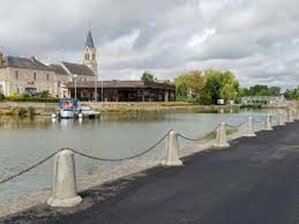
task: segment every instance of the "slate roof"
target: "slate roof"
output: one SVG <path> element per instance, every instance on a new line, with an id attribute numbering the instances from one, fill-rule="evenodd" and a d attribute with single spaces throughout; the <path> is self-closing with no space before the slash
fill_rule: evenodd
<path id="1" fill-rule="evenodd" d="M 83 64 L 79 64 L 66 62 L 61 62 L 67 69 L 71 74 L 74 74 L 88 76 L 95 76 L 94 72 L 87 66 Z"/>
<path id="2" fill-rule="evenodd" d="M 93 39 L 91 33 L 91 32 L 89 29 L 86 41 L 85 46 L 86 47 L 90 48 L 90 49 L 95 47 L 94 44 Z"/>
<path id="3" fill-rule="evenodd" d="M 68 75 L 67 71 L 65 71 L 65 70 L 61 65 L 55 64 L 50 64 L 49 67 L 54 70 L 56 74 Z"/>
<path id="4" fill-rule="evenodd" d="M 147 88 L 156 89 L 162 89 L 175 90 L 175 86 L 172 84 L 164 83 L 160 83 L 152 81 L 140 81 L 138 80 L 134 81 L 130 81 L 113 80 L 111 81 L 103 81 L 103 88 L 109 88 L 114 89 L 112 88 L 125 89 L 131 88 L 138 89 L 143 89 Z M 95 82 L 91 81 L 87 81 L 85 82 L 77 82 L 77 88 L 94 88 L 95 84 Z M 70 82 L 68 83 L 67 84 L 67 88 L 74 88 L 74 82 Z M 97 84 L 98 88 L 101 88 L 101 82 L 100 80 Z"/>
<path id="5" fill-rule="evenodd" d="M 43 70 L 52 71 L 52 69 L 47 66 L 36 59 L 32 57 L 33 58 L 27 58 L 11 56 L 8 56 L 4 57 L 4 68 L 6 67 L 19 68 L 24 69 L 39 70 Z"/>

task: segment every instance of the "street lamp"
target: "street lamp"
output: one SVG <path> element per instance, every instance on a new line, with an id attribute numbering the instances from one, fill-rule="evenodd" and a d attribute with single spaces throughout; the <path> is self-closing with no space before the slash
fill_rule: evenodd
<path id="1" fill-rule="evenodd" d="M 77 81 L 78 75 L 76 74 L 74 74 L 73 77 L 75 85 L 75 91 L 74 98 L 77 99 Z"/>

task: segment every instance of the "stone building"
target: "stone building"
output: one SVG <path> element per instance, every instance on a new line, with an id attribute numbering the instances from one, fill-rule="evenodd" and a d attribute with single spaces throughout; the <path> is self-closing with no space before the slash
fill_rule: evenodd
<path id="1" fill-rule="evenodd" d="M 4 57 L 0 52 L 0 92 L 7 96 L 13 94 L 17 94 L 27 92 L 31 94 L 38 92 L 47 91 L 53 95 L 57 95 L 59 86 L 55 77 L 55 72 L 50 68 L 46 65 L 39 61 L 34 57 L 28 58 L 9 56 Z"/>
<path id="2" fill-rule="evenodd" d="M 46 65 L 34 58 L 35 57 L 28 58 L 9 56 L 4 57 L 0 52 L 0 92 L 7 96 L 14 94 L 18 94 L 26 92 L 33 94 L 39 92 L 48 91 L 53 96 L 63 97 L 68 95 L 66 84 L 73 81 L 79 82 L 90 81 L 96 82 L 97 78 L 97 67 L 96 50 L 91 33 L 89 30 L 83 52 L 83 64 L 72 63 L 68 62 L 61 62 L 58 64 L 54 64 Z"/>

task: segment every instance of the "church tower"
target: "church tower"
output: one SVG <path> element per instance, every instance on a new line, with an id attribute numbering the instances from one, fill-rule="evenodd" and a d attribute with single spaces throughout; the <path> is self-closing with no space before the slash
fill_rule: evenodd
<path id="1" fill-rule="evenodd" d="M 97 58 L 96 51 L 96 47 L 95 47 L 91 33 L 91 32 L 89 29 L 87 37 L 83 54 L 83 64 L 87 65 L 97 76 L 97 61 L 96 56 Z"/>

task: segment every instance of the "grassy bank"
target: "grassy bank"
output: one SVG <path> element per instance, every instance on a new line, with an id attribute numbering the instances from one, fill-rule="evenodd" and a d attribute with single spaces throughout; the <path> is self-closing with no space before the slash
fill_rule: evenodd
<path id="1" fill-rule="evenodd" d="M 97 111 L 101 111 L 103 113 L 118 113 L 141 112 L 157 112 L 161 111 L 168 112 L 196 112 L 201 113 L 199 112 L 216 113 L 222 110 L 229 111 L 233 110 L 235 112 L 239 110 L 239 106 L 218 106 L 212 105 L 208 106 L 189 103 L 181 102 L 125 102 L 127 103 L 121 102 L 107 102 L 103 103 L 87 103 L 91 108 Z"/>
<path id="2" fill-rule="evenodd" d="M 90 106 L 93 110 L 100 111 L 104 114 L 116 113 L 121 114 L 133 112 L 135 113 L 150 112 L 178 112 L 217 113 L 221 111 L 226 112 L 237 112 L 240 106 L 214 106 L 216 105 L 207 106 L 189 103 L 181 102 L 103 102 L 105 103 L 82 102 L 82 104 Z M 28 116 L 39 115 L 47 113 L 53 113 L 57 108 L 57 103 L 26 102 L 2 102 L 0 105 L 0 115 L 7 115 Z"/>

